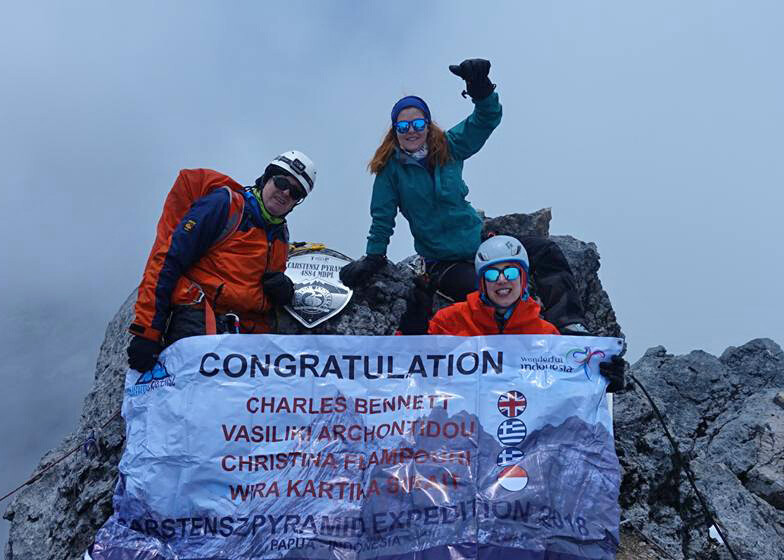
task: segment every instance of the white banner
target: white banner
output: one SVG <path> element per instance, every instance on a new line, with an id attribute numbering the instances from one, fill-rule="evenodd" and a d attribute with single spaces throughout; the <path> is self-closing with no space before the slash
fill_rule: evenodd
<path id="1" fill-rule="evenodd" d="M 605 391 L 606 384 L 597 366 L 622 350 L 622 341 L 615 338 L 505 335 L 481 337 L 415 336 L 383 337 L 248 335 L 220 335 L 182 339 L 163 353 L 160 366 L 147 374 L 128 371 L 123 412 L 127 425 L 127 442 L 115 499 L 115 514 L 97 535 L 92 559 L 211 558 L 401 558 L 421 550 L 427 558 L 474 558 L 479 550 L 491 550 L 495 558 L 554 558 L 566 560 L 614 558 L 619 524 L 618 488 L 620 479 Z"/>

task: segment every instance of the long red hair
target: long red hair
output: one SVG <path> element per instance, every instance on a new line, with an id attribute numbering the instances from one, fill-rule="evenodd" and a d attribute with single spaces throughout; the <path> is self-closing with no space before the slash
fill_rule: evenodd
<path id="1" fill-rule="evenodd" d="M 447 140 L 444 132 L 436 123 L 431 121 L 429 124 L 426 142 L 428 149 L 427 163 L 432 169 L 437 165 L 444 165 L 449 161 L 450 157 Z M 394 128 L 390 127 L 376 151 L 368 166 L 371 173 L 376 174 L 382 170 L 394 152 L 394 149 L 399 146 Z"/>

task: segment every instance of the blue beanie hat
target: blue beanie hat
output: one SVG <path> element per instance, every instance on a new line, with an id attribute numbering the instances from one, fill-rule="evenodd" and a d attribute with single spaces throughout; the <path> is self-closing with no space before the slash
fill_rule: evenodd
<path id="1" fill-rule="evenodd" d="M 421 110 L 429 123 L 431 120 L 431 116 L 430 111 L 426 103 L 422 98 L 415 96 L 406 96 L 394 104 L 391 113 L 391 119 L 393 126 L 397 121 L 397 117 L 402 110 L 406 108 L 413 107 Z"/>

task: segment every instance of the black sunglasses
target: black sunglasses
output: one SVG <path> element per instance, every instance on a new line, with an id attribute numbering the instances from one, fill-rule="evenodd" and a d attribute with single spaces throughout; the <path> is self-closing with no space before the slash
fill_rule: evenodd
<path id="1" fill-rule="evenodd" d="M 302 200 L 306 197 L 306 193 L 302 187 L 298 184 L 293 183 L 284 176 L 273 176 L 272 179 L 274 185 L 278 190 L 288 191 L 290 197 L 294 200 L 298 202 Z"/>

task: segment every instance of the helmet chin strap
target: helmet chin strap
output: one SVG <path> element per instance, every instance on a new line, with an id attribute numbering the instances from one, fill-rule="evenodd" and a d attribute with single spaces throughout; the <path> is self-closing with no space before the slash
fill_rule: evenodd
<path id="1" fill-rule="evenodd" d="M 506 322 L 511 316 L 520 300 L 513 302 L 512 305 L 506 307 L 502 307 L 494 302 L 487 296 L 486 289 L 486 281 L 483 277 L 481 281 L 480 297 L 481 301 L 487 305 L 493 307 L 495 311 L 494 312 L 500 321 Z"/>

